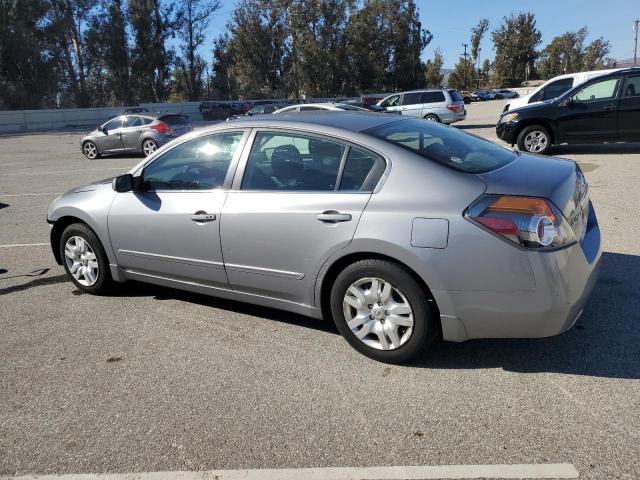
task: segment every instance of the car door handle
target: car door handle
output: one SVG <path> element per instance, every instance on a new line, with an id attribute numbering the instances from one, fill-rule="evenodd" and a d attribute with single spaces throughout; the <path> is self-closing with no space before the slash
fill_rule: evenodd
<path id="1" fill-rule="evenodd" d="M 203 223 L 210 222 L 216 220 L 216 215 L 214 214 L 210 214 L 204 211 L 199 211 L 194 214 L 190 216 L 190 219 L 198 223 Z"/>
<path id="2" fill-rule="evenodd" d="M 346 222 L 351 221 L 353 215 L 349 214 L 344 214 L 334 210 L 329 210 L 315 216 L 320 221 L 327 223 L 331 223 Z"/>
<path id="3" fill-rule="evenodd" d="M 606 105 L 602 108 L 606 111 L 609 111 L 614 109 L 615 107 L 616 106 L 609 104 L 611 105 Z"/>

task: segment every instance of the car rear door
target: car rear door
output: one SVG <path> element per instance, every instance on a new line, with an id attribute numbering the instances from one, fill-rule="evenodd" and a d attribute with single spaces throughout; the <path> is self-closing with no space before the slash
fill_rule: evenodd
<path id="1" fill-rule="evenodd" d="M 631 75 L 626 78 L 621 97 L 618 112 L 618 125 L 619 137 L 626 140 L 640 141 L 640 75 Z"/>
<path id="2" fill-rule="evenodd" d="M 121 133 L 121 138 L 124 149 L 128 151 L 139 151 L 141 147 L 140 136 L 144 129 L 146 124 L 151 123 L 151 118 L 149 122 L 145 122 L 146 118 L 138 115 L 126 115 Z"/>
<path id="3" fill-rule="evenodd" d="M 146 165 L 141 173 L 145 187 L 142 191 L 118 193 L 113 201 L 108 218 L 109 235 L 119 266 L 134 278 L 158 278 L 178 282 L 192 282 L 212 287 L 228 287 L 220 246 L 219 227 L 220 215 L 240 152 L 248 134 L 241 129 L 197 137 L 178 144 Z"/>
<path id="4" fill-rule="evenodd" d="M 580 88 L 566 101 L 561 102 L 557 107 L 557 115 L 556 119 L 562 138 L 568 142 L 591 141 L 601 139 L 606 140 L 615 139 L 617 135 L 618 107 L 618 97 L 623 79 L 622 77 L 613 77 L 589 83 Z"/>
<path id="5" fill-rule="evenodd" d="M 317 273 L 327 258 L 350 243 L 353 237 L 360 217 L 386 165 L 380 157 L 341 141 L 312 134 L 279 130 L 259 129 L 253 133 L 252 145 L 241 164 L 223 209 L 221 223 L 221 240 L 226 269 L 231 288 L 242 292 L 279 298 L 306 305 L 313 304 L 313 294 Z"/>
<path id="6" fill-rule="evenodd" d="M 409 92 L 403 94 L 402 97 L 401 108 L 400 108 L 402 116 L 407 116 L 412 117 L 421 118 L 422 107 L 421 100 L 421 92 Z"/>

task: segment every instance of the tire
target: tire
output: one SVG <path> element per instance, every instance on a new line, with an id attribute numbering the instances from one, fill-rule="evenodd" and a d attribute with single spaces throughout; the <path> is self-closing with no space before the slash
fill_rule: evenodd
<path id="1" fill-rule="evenodd" d="M 65 228 L 61 236 L 60 245 L 60 257 L 68 277 L 81 291 L 96 295 L 107 293 L 113 287 L 113 281 L 111 277 L 108 260 L 100 241 L 94 232 L 86 225 L 82 223 L 74 223 Z M 71 270 L 75 267 L 75 275 Z M 82 239 L 83 244 L 78 239 Z"/>
<path id="2" fill-rule="evenodd" d="M 141 147 L 142 153 L 147 157 L 157 150 L 158 146 L 157 142 L 156 142 L 152 139 L 146 139 L 142 142 Z"/>
<path id="3" fill-rule="evenodd" d="M 505 98 L 501 95 L 496 95 L 495 99 L 502 99 Z"/>
<path id="4" fill-rule="evenodd" d="M 547 128 L 541 125 L 530 125 L 521 130 L 517 138 L 517 143 L 519 150 L 531 153 L 540 154 L 547 154 L 552 145 L 551 137 Z"/>
<path id="5" fill-rule="evenodd" d="M 424 292 L 406 269 L 396 263 L 377 259 L 366 259 L 349 265 L 337 276 L 332 287 L 330 300 L 332 316 L 336 326 L 348 343 L 361 353 L 375 360 L 387 363 L 400 364 L 408 362 L 423 354 L 436 336 L 438 331 Z M 374 288 L 379 294 L 373 293 Z M 389 313 L 395 310 L 397 314 Z M 362 341 L 357 335 L 362 335 Z"/>
<path id="6" fill-rule="evenodd" d="M 433 114 L 429 114 L 425 116 L 424 119 L 425 120 L 433 122 L 440 123 L 440 120 L 438 116 Z"/>
<path id="7" fill-rule="evenodd" d="M 100 153 L 95 143 L 91 141 L 85 141 L 82 146 L 82 149 L 84 156 L 90 160 L 100 158 Z"/>

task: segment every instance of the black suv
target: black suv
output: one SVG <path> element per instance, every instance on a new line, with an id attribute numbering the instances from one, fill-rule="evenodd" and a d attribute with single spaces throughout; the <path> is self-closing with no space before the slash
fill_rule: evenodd
<path id="1" fill-rule="evenodd" d="M 574 144 L 579 143 L 640 141 L 640 68 L 630 68 L 592 79 L 577 86 L 557 98 L 512 110 L 502 114 L 496 127 L 497 137 L 512 145 L 517 144 L 520 150 L 542 154 L 547 153 L 550 147 L 555 144 L 567 143 Z"/>

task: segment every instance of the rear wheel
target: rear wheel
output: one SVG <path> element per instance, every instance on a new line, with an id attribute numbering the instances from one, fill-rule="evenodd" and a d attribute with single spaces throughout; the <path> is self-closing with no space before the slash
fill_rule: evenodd
<path id="1" fill-rule="evenodd" d="M 499 94 L 494 98 L 498 99 L 502 99 L 504 98 L 503 95 Z"/>
<path id="2" fill-rule="evenodd" d="M 547 129 L 541 125 L 532 125 L 524 128 L 519 134 L 517 140 L 518 148 L 522 151 L 526 151 L 530 153 L 543 154 L 547 153 L 551 146 L 551 138 Z"/>
<path id="3" fill-rule="evenodd" d="M 369 357 L 382 362 L 395 363 L 405 363 L 415 358 L 424 352 L 436 334 L 435 322 L 429 310 L 426 297 L 419 285 L 404 268 L 392 262 L 375 259 L 368 259 L 354 263 L 343 270 L 335 280 L 331 293 L 331 310 L 335 324 L 347 341 L 358 351 Z"/>
<path id="4" fill-rule="evenodd" d="M 106 255 L 100 241 L 93 231 L 86 224 L 76 223 L 66 227 L 62 234 L 60 244 L 60 258 L 62 259 L 64 268 L 71 281 L 82 291 L 93 294 L 102 294 L 107 292 L 113 284 Z"/>
<path id="5" fill-rule="evenodd" d="M 429 114 L 424 117 L 425 120 L 438 123 L 440 122 L 440 120 L 437 116 L 433 114 Z"/>
<path id="6" fill-rule="evenodd" d="M 144 155 L 147 156 L 151 155 L 153 153 L 157 150 L 158 146 L 156 142 L 151 139 L 147 139 L 143 141 L 142 146 L 142 150 Z"/>
<path id="7" fill-rule="evenodd" d="M 85 141 L 82 147 L 83 154 L 89 159 L 92 160 L 97 158 L 100 156 L 99 152 L 95 143 L 90 141 Z"/>

